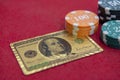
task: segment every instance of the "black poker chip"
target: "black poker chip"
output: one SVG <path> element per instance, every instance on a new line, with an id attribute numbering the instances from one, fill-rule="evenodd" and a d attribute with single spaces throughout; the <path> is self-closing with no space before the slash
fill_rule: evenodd
<path id="1" fill-rule="evenodd" d="M 113 14 L 114 15 L 119 15 L 120 13 L 120 11 L 119 10 L 109 11 L 111 10 L 106 10 L 106 8 L 101 7 L 98 2 L 98 8 L 101 12 L 106 14 L 109 15 Z"/>
<path id="2" fill-rule="evenodd" d="M 120 0 L 99 0 L 98 3 L 98 15 L 100 19 L 100 23 L 102 24 L 108 21 L 113 20 L 120 20 Z"/>

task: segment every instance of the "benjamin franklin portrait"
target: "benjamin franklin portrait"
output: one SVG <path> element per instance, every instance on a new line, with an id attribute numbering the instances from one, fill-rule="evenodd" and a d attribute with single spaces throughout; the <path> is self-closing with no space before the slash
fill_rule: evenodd
<path id="1" fill-rule="evenodd" d="M 42 54 L 47 57 L 48 57 L 55 55 L 53 56 L 57 55 L 55 56 L 60 55 L 66 54 L 64 55 L 69 55 L 69 54 L 71 51 L 71 45 L 65 40 L 61 38 L 55 37 L 48 37 L 50 38 L 46 38 L 42 40 L 39 44 L 39 49 Z"/>

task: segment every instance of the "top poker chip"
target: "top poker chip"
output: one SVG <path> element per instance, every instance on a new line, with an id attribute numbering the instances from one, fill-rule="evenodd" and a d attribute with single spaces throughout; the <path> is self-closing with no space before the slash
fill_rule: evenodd
<path id="1" fill-rule="evenodd" d="M 105 8 L 105 10 L 116 11 L 120 11 L 120 0 L 99 0 L 98 3 L 101 7 Z"/>
<path id="2" fill-rule="evenodd" d="M 72 25 L 80 27 L 86 27 L 97 24 L 99 21 L 99 20 L 98 16 L 94 13 L 90 11 L 84 10 L 76 10 L 78 11 L 73 11 L 67 14 L 65 18 L 66 22 Z"/>
<path id="3" fill-rule="evenodd" d="M 94 13 L 90 11 L 84 10 L 75 10 L 77 11 L 73 11 L 69 13 L 65 16 L 66 30 L 74 35 L 78 37 L 82 35 L 82 36 L 87 35 L 92 35 L 96 30 L 98 26 L 99 22 L 99 17 Z"/>
<path id="4" fill-rule="evenodd" d="M 105 22 L 102 26 L 101 33 L 100 37 L 103 42 L 108 46 L 109 46 L 113 48 L 120 49 L 120 20 L 110 20 L 112 21 Z"/>
<path id="5" fill-rule="evenodd" d="M 120 20 L 113 20 L 109 21 L 103 24 L 102 27 L 102 31 L 104 35 L 106 35 L 112 39 L 120 40 Z"/>

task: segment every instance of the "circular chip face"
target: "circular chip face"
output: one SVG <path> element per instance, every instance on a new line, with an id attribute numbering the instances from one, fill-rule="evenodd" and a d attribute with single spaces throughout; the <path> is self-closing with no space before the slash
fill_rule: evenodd
<path id="1" fill-rule="evenodd" d="M 97 15 L 94 13 L 90 11 L 84 10 L 75 10 L 77 11 L 73 11 L 67 14 L 65 18 L 66 23 L 67 23 L 75 27 L 89 27 L 93 26 L 98 23 L 99 23 L 99 19 Z"/>
<path id="2" fill-rule="evenodd" d="M 120 9 L 120 0 L 99 0 L 98 3 L 99 5 L 106 9 L 110 10 L 114 10 L 119 11 Z"/>
<path id="3" fill-rule="evenodd" d="M 120 20 L 111 20 L 113 21 L 109 21 L 103 24 L 102 26 L 102 30 L 103 34 L 105 34 L 110 37 L 116 39 L 120 40 Z"/>

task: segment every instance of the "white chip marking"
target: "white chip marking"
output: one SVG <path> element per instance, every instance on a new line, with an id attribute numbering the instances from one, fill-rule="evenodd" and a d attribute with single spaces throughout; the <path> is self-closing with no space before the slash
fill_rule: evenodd
<path id="1" fill-rule="evenodd" d="M 90 11 L 85 11 L 85 13 L 90 13 Z"/>
<path id="2" fill-rule="evenodd" d="M 92 22 L 90 22 L 89 25 L 92 26 L 95 24 Z"/>
<path id="3" fill-rule="evenodd" d="M 94 31 L 92 30 L 91 29 L 89 34 L 92 35 L 94 34 Z"/>
<path id="4" fill-rule="evenodd" d="M 104 22 L 103 26 L 107 26 L 109 24 L 105 23 Z"/>
<path id="5" fill-rule="evenodd" d="M 108 31 L 103 31 L 103 34 L 107 35 L 108 33 Z"/>
<path id="6" fill-rule="evenodd" d="M 103 39 L 103 41 L 106 45 L 107 44 L 107 40 L 105 39 Z M 105 36 L 104 38 L 106 38 Z"/>
<path id="7" fill-rule="evenodd" d="M 95 19 L 99 19 L 99 17 L 97 16 L 95 16 Z"/>
<path id="8" fill-rule="evenodd" d="M 78 27 L 80 25 L 77 23 L 73 23 L 74 28 L 75 27 Z"/>
<path id="9" fill-rule="evenodd" d="M 116 15 L 111 15 L 111 18 L 116 18 Z"/>
<path id="10" fill-rule="evenodd" d="M 100 18 L 101 20 L 105 20 L 104 19 L 101 15 Z"/>
<path id="11" fill-rule="evenodd" d="M 106 17 L 107 20 L 111 20 L 111 17 Z"/>
<path id="12" fill-rule="evenodd" d="M 120 22 L 120 20 L 116 20 L 116 22 Z"/>
<path id="13" fill-rule="evenodd" d="M 73 23 L 73 27 L 72 34 L 75 36 L 77 36 L 77 32 L 79 31 L 79 27 L 78 29 L 79 24 L 77 23 Z"/>
<path id="14" fill-rule="evenodd" d="M 77 33 L 73 30 L 72 32 L 74 36 L 77 36 Z"/>
<path id="15" fill-rule="evenodd" d="M 75 31 L 79 31 L 79 28 L 78 27 L 74 27 L 73 31 L 74 30 Z"/>
<path id="16" fill-rule="evenodd" d="M 105 13 L 109 15 L 110 15 L 110 8 L 106 7 L 105 9 Z"/>
<path id="17" fill-rule="evenodd" d="M 70 20 L 70 17 L 66 16 L 65 19 L 66 20 Z"/>
<path id="18" fill-rule="evenodd" d="M 71 14 L 75 14 L 76 12 L 77 11 L 72 11 Z"/>
<path id="19" fill-rule="evenodd" d="M 102 4 L 102 1 L 98 1 L 98 4 Z"/>
<path id="20" fill-rule="evenodd" d="M 107 34 L 109 33 L 107 31 L 103 31 L 103 41 L 106 45 L 107 44 L 106 35 Z"/>
<path id="21" fill-rule="evenodd" d="M 90 33 L 90 35 L 94 34 L 94 31 L 96 27 L 94 23 L 93 22 L 89 23 L 89 24 L 91 28 L 89 35 Z"/>
<path id="22" fill-rule="evenodd" d="M 108 7 L 104 8 L 107 10 L 110 10 L 110 8 Z"/>

